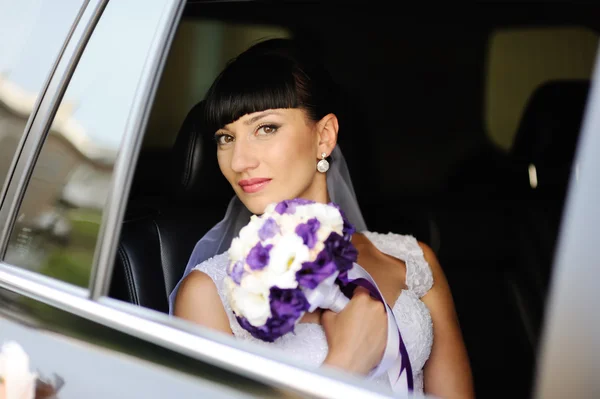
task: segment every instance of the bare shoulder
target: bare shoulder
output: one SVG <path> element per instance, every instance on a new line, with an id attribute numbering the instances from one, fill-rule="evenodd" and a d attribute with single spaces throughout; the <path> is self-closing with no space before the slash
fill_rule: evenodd
<path id="1" fill-rule="evenodd" d="M 216 286 L 212 279 L 206 273 L 196 270 L 194 270 L 185 277 L 181 283 L 176 296 L 175 303 L 175 307 L 174 311 L 176 316 L 182 317 L 190 312 L 189 311 L 194 308 L 207 301 L 213 302 L 214 299 L 219 297 L 218 291 Z"/>
<path id="2" fill-rule="evenodd" d="M 179 291 L 180 293 L 185 290 L 191 290 L 195 288 L 200 287 L 208 289 L 212 289 L 217 290 L 215 283 L 209 275 L 199 270 L 193 270 L 182 280 Z"/>
<path id="3" fill-rule="evenodd" d="M 417 242 L 422 250 L 425 259 L 431 268 L 434 282 L 433 287 L 421 298 L 429 309 L 433 324 L 433 345 L 431 353 L 424 369 L 424 382 L 426 392 L 436 396 L 451 398 L 474 398 L 474 392 L 471 369 L 459 322 L 450 288 L 437 256 L 433 250 L 425 243 Z"/>
<path id="4" fill-rule="evenodd" d="M 184 305 L 188 302 L 213 296 L 218 296 L 218 291 L 214 282 L 210 276 L 201 271 L 193 270 L 182 281 L 178 290 L 176 298 L 176 310 L 180 305 Z"/>
<path id="5" fill-rule="evenodd" d="M 217 287 L 211 277 L 205 273 L 194 269 L 187 277 L 186 275 L 179 288 L 175 301 L 174 315 L 205 326 L 231 334 L 231 330 L 226 312 L 223 306 Z"/>

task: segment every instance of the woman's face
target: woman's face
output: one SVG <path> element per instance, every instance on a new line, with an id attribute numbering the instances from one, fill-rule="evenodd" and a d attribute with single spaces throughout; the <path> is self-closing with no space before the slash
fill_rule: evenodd
<path id="1" fill-rule="evenodd" d="M 218 161 L 220 169 L 246 207 L 254 214 L 261 214 L 269 203 L 299 197 L 322 202 L 327 202 L 326 176 L 316 171 L 316 166 L 321 152 L 331 153 L 330 143 L 323 145 L 322 124 L 311 121 L 303 109 L 270 109 L 246 115 L 216 131 Z"/>

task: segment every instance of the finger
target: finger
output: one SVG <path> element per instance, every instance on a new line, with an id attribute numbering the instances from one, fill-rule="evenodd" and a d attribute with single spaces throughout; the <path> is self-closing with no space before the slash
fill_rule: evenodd
<path id="1" fill-rule="evenodd" d="M 324 310 L 321 314 L 321 323 L 323 326 L 326 325 L 330 325 L 335 319 L 337 314 L 334 312 L 330 310 Z"/>

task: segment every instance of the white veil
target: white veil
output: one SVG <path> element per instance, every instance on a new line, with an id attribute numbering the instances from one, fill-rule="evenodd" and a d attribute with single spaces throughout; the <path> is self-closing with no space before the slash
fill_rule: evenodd
<path id="1" fill-rule="evenodd" d="M 195 266 L 214 256 L 222 253 L 228 250 L 233 238 L 237 236 L 241 228 L 249 222 L 251 214 L 237 196 L 233 196 L 229 204 L 224 219 L 217 224 L 202 237 L 196 245 L 191 255 L 182 277 L 169 296 L 169 314 L 173 315 L 175 297 L 182 280 L 190 273 Z M 336 146 L 331 155 L 330 168 L 327 173 L 327 183 L 330 200 L 339 205 L 358 232 L 367 230 L 366 224 L 362 215 L 353 186 L 347 164 L 339 146 Z"/>

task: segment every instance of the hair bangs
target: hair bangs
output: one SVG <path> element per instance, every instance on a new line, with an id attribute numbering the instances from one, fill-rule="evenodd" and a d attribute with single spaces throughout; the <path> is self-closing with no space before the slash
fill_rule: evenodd
<path id="1" fill-rule="evenodd" d="M 291 63 L 281 58 L 266 55 L 250 60 L 238 59 L 229 65 L 217 78 L 205 97 L 205 112 L 207 127 L 213 132 L 237 120 L 244 115 L 269 109 L 294 108 L 302 106 L 301 102 L 302 94 L 299 89 Z"/>

